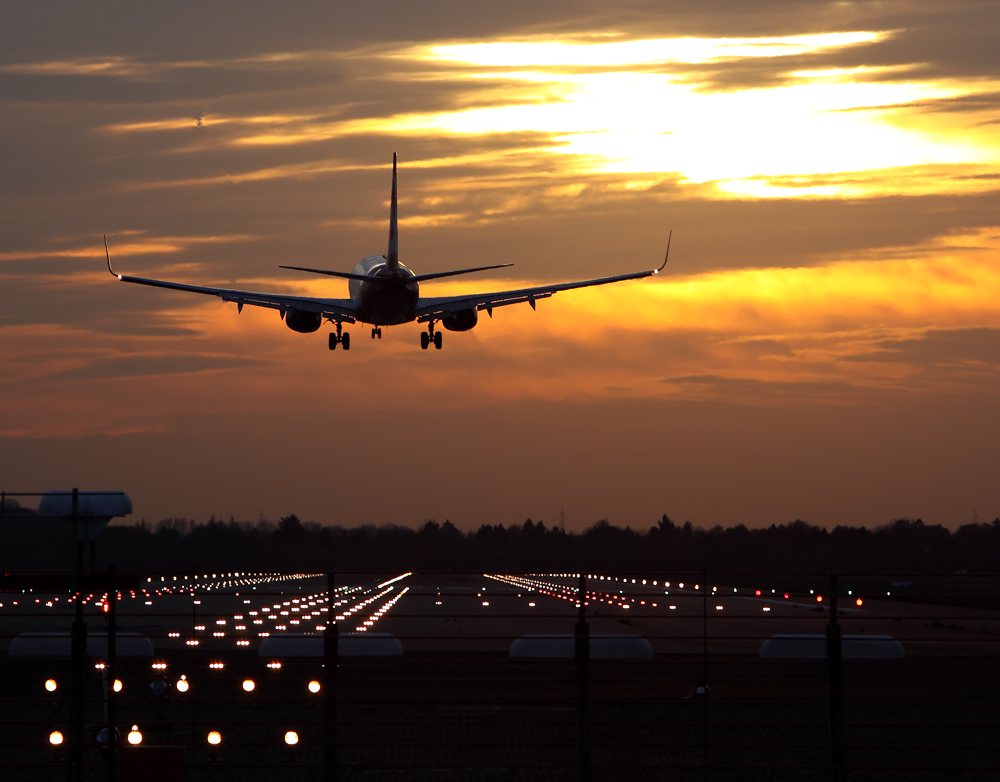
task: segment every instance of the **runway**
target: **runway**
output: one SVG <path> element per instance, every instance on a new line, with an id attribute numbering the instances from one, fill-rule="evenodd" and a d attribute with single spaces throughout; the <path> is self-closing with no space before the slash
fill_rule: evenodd
<path id="1" fill-rule="evenodd" d="M 263 639 L 284 634 L 322 634 L 333 609 L 340 633 L 384 632 L 399 637 L 405 654 L 437 652 L 506 654 L 514 640 L 527 634 L 571 634 L 578 617 L 576 574 L 523 575 L 431 573 L 339 574 L 332 606 L 328 601 L 325 576 L 314 574 L 206 573 L 196 579 L 190 574 L 145 576 L 142 589 L 122 592 L 117 608 L 118 630 L 148 636 L 160 655 L 195 648 L 203 654 L 257 649 Z M 637 636 L 648 639 L 657 655 L 702 653 L 707 642 L 711 654 L 757 654 L 763 641 L 775 634 L 823 634 L 829 619 L 829 596 L 818 591 L 794 593 L 675 580 L 667 576 L 588 574 L 586 612 L 591 634 Z M 903 643 L 907 656 L 994 655 L 1000 653 L 1000 611 L 912 602 L 877 596 L 840 595 L 837 617 L 844 635 L 889 635 Z M 21 632 L 69 632 L 73 607 L 67 594 L 9 593 L 0 595 L 2 650 Z M 107 594 L 83 595 L 85 619 L 94 632 L 103 631 Z"/>

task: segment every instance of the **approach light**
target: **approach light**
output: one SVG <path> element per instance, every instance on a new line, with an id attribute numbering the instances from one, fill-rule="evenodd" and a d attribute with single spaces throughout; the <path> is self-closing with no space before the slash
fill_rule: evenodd
<path id="1" fill-rule="evenodd" d="M 242 682 L 242 689 L 248 693 L 252 692 L 255 688 L 255 682 L 251 679 L 247 679 Z"/>
<path id="2" fill-rule="evenodd" d="M 315 680 L 311 680 L 307 685 L 309 692 L 314 693 L 314 694 L 320 692 L 321 686 L 319 682 Z"/>
<path id="3" fill-rule="evenodd" d="M 54 746 L 58 746 L 62 744 L 64 740 L 64 736 L 60 731 L 56 730 L 57 731 L 52 731 L 49 735 L 49 743 Z"/>
<path id="4" fill-rule="evenodd" d="M 127 735 L 127 740 L 129 744 L 134 746 L 141 744 L 143 737 L 137 725 L 133 725 L 131 731 Z"/>
<path id="5" fill-rule="evenodd" d="M 207 738 L 208 743 L 213 746 L 216 746 L 220 744 L 222 739 L 221 734 L 217 731 L 212 731 L 208 733 Z"/>
<path id="6" fill-rule="evenodd" d="M 297 732 L 293 731 L 287 731 L 284 736 L 284 740 L 287 745 L 292 746 L 296 745 L 298 743 L 299 739 Z"/>
<path id="7" fill-rule="evenodd" d="M 47 692 L 54 692 L 57 688 L 57 684 L 56 680 L 50 678 L 45 681 L 44 686 Z"/>

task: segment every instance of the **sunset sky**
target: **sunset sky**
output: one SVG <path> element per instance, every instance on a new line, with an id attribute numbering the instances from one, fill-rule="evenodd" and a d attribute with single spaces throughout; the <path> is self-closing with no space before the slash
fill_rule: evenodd
<path id="1" fill-rule="evenodd" d="M 132 496 L 136 519 L 299 516 L 327 524 L 454 522 L 463 528 L 533 519 L 580 529 L 600 519 L 647 528 L 663 513 L 701 526 L 790 522 L 879 525 L 904 516 L 952 526 L 1000 516 L 1000 11 L 997 2 L 587 2 L 385 2 L 347 4 L 201 3 L 5 3 L 0 9 L 0 485 L 6 491 L 121 488 Z M 327 351 L 326 333 L 294 334 L 269 310 L 244 309 L 210 298 L 117 283 L 105 270 L 101 235 L 106 233 L 117 272 L 210 285 L 344 298 L 345 282 L 284 271 L 279 263 L 349 271 L 362 256 L 385 252 L 392 152 L 399 153 L 400 259 L 418 273 L 512 261 L 512 268 L 420 287 L 429 296 L 642 271 L 659 265 L 672 228 L 671 263 L 658 278 L 557 295 L 537 305 L 498 309 L 469 333 L 445 333 L 443 351 L 421 351 L 418 324 L 387 328 L 379 343 L 358 323 L 350 353 Z"/>

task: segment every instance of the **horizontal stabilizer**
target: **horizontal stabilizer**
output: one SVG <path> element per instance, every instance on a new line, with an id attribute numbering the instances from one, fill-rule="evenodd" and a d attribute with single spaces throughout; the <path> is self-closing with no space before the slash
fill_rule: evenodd
<path id="1" fill-rule="evenodd" d="M 279 265 L 279 268 L 301 271 L 311 273 L 331 276 L 354 280 L 365 281 L 380 280 L 380 278 L 369 275 L 362 275 L 346 272 L 291 266 Z"/>
<path id="2" fill-rule="evenodd" d="M 355 280 L 387 283 L 394 282 L 398 284 L 405 284 L 417 283 L 429 280 L 512 266 L 512 263 L 502 264 L 418 275 L 409 277 L 391 278 L 386 278 L 369 275 L 360 275 L 352 273 L 303 267 L 279 265 L 279 268 L 294 270 Z"/>
<path id="3" fill-rule="evenodd" d="M 441 272 L 416 275 L 407 282 L 417 282 L 477 272 L 513 266 L 513 263 L 502 264 L 494 265 Z"/>

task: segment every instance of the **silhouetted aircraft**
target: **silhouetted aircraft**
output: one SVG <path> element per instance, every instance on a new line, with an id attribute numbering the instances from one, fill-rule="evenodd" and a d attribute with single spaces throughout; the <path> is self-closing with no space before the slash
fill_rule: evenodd
<path id="1" fill-rule="evenodd" d="M 427 330 L 421 334 L 421 347 L 426 350 L 431 343 L 439 350 L 442 346 L 442 333 L 434 329 L 437 322 L 449 331 L 468 331 L 478 323 L 478 312 L 484 310 L 492 317 L 493 308 L 527 302 L 534 310 L 536 301 L 562 291 L 654 276 L 665 267 L 669 254 L 670 234 L 664 263 L 657 269 L 595 279 L 488 293 L 441 297 L 420 297 L 419 282 L 510 266 L 510 263 L 417 275 L 398 261 L 396 156 L 394 152 L 388 248 L 387 254 L 369 256 L 358 263 L 351 272 L 345 272 L 289 266 L 282 268 L 348 279 L 349 299 L 313 298 L 201 286 L 122 275 L 113 271 L 105 236 L 106 253 L 109 271 L 121 281 L 216 296 L 227 302 L 235 302 L 239 312 L 246 305 L 277 309 L 289 329 L 301 333 L 316 332 L 325 320 L 335 325 L 336 333 L 329 334 L 329 347 L 332 351 L 339 343 L 347 351 L 350 347 L 350 334 L 342 330 L 342 324 L 360 322 L 372 325 L 372 338 L 382 338 L 381 327 L 411 322 L 428 323 Z"/>

